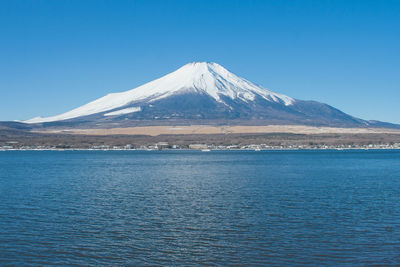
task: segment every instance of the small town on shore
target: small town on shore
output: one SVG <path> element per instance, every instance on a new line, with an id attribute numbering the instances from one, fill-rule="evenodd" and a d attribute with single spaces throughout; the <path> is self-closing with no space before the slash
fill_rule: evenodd
<path id="1" fill-rule="evenodd" d="M 194 144 L 182 145 L 170 144 L 167 142 L 160 142 L 149 145 L 137 145 L 129 144 L 117 146 L 113 145 L 93 145 L 89 147 L 82 147 L 70 145 L 65 145 L 61 144 L 57 145 L 21 145 L 16 141 L 11 141 L 4 144 L 0 144 L 0 151 L 21 150 L 86 150 L 141 150 L 145 151 L 162 150 L 198 150 L 202 151 L 221 150 L 246 150 L 250 151 L 273 150 L 342 150 L 359 149 L 363 150 L 376 149 L 400 149 L 400 143 L 373 144 L 359 145 L 361 144 L 345 145 L 310 144 L 294 145 L 295 144 L 287 145 L 284 144 L 280 145 L 254 144 L 244 145 L 237 144 L 227 145 L 203 144 Z"/>

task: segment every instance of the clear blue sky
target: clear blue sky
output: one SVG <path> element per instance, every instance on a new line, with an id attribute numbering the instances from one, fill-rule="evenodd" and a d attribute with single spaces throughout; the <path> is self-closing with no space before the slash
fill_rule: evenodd
<path id="1" fill-rule="evenodd" d="M 211 61 L 216 62 L 242 77 L 275 91 L 300 99 L 322 101 L 357 117 L 400 123 L 400 1 L 381 0 L 339 1 L 309 1 L 305 0 L 293 1 L 189 1 L 99 1 L 39 1 L 19 1 L 5 0 L 0 2 L 0 120 L 19 120 L 59 114 L 86 103 L 111 92 L 125 91 L 166 74 L 189 62 L 196 61 Z"/>

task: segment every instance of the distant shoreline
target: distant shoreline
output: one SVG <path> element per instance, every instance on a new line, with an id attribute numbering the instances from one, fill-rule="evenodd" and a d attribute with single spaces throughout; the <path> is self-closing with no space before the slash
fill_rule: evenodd
<path id="1" fill-rule="evenodd" d="M 152 126 L 125 128 L 101 129 L 44 129 L 40 132 L 26 131 L 6 131 L 0 132 L 0 150 L 188 150 L 310 150 L 322 150 L 331 149 L 335 150 L 352 149 L 400 149 L 400 130 L 377 128 L 341 128 L 281 125 L 259 126 L 219 126 L 193 125 L 191 126 Z"/>
<path id="2" fill-rule="evenodd" d="M 228 152 L 226 151 L 241 152 L 239 151 L 246 152 L 257 152 L 280 151 L 352 151 L 356 150 L 361 151 L 367 151 L 374 150 L 372 151 L 385 150 L 400 150 L 400 147 L 389 148 L 380 147 L 382 148 L 368 148 L 357 147 L 353 148 L 287 148 L 265 149 L 256 150 L 254 149 L 211 149 L 208 151 L 203 151 L 200 149 L 140 149 L 88 149 L 84 148 L 64 149 L 50 149 L 52 148 L 46 149 L 0 149 L 0 152 L 17 151 L 133 151 L 140 151 L 155 152 L 170 151 L 168 152 L 175 151 L 189 151 L 208 152 L 223 151 Z"/>

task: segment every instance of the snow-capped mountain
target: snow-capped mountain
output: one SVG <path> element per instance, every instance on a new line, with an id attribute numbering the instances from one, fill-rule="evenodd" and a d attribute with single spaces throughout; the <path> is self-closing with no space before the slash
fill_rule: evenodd
<path id="1" fill-rule="evenodd" d="M 222 98 L 227 97 L 233 100 L 239 99 L 245 102 L 254 101 L 257 95 L 267 101 L 281 103 L 285 105 L 291 105 L 295 100 L 287 96 L 275 93 L 267 89 L 263 88 L 235 75 L 216 63 L 195 62 L 187 64 L 175 71 L 158 79 L 138 87 L 125 92 L 109 94 L 99 99 L 60 115 L 45 118 L 37 117 L 25 122 L 32 123 L 47 122 L 63 120 L 86 116 L 98 113 L 117 109 L 133 103 L 141 101 L 151 103 L 177 94 L 190 93 L 204 94 L 210 96 L 218 102 L 227 105 Z M 134 108 L 117 110 L 103 115 L 115 115 L 126 114 L 140 111 L 140 107 Z"/>
<path id="2" fill-rule="evenodd" d="M 24 122 L 27 123 L 63 124 L 74 123 L 89 123 L 97 125 L 107 123 L 124 125 L 132 124 L 183 123 L 205 122 L 209 123 L 282 124 L 295 124 L 345 126 L 368 126 L 370 122 L 355 118 L 327 105 L 313 101 L 305 101 L 294 99 L 288 96 L 274 92 L 237 76 L 218 64 L 202 62 L 195 62 L 187 64 L 175 71 L 160 78 L 133 89 L 123 92 L 110 94 L 67 112 L 59 115 L 45 118 L 37 117 Z"/>

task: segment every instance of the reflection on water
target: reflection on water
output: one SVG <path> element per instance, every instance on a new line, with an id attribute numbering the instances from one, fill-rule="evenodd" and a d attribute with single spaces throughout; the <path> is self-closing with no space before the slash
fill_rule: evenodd
<path id="1" fill-rule="evenodd" d="M 140 265 L 235 264 L 246 265 L 269 264 L 364 264 L 400 264 L 400 151 L 377 151 L 235 152 L 137 152 L 133 151 L 41 152 L 15 152 L 0 152 L 0 264 L 27 264 Z"/>

